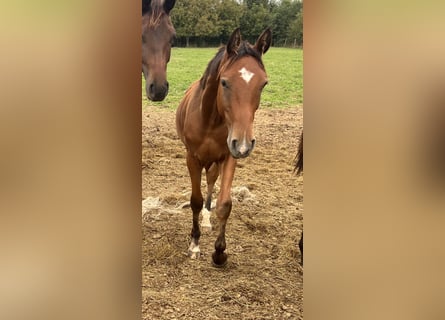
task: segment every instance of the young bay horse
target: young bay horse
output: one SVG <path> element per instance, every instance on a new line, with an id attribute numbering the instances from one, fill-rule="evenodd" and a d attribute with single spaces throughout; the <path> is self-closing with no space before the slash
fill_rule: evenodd
<path id="1" fill-rule="evenodd" d="M 303 130 L 300 137 L 299 145 L 296 158 L 295 165 L 295 170 L 299 175 L 303 170 Z M 299 247 L 301 254 L 301 264 L 303 264 L 303 233 L 302 231 L 302 235 L 299 241 Z"/>
<path id="2" fill-rule="evenodd" d="M 166 68 L 170 58 L 171 46 L 175 36 L 175 30 L 171 22 L 169 14 L 175 4 L 175 0 L 142 0 L 142 70 L 146 83 L 146 96 L 152 101 L 160 101 L 164 100 L 168 93 L 169 85 L 167 81 Z"/>
<path id="3" fill-rule="evenodd" d="M 255 143 L 253 128 L 254 115 L 259 106 L 262 90 L 267 83 L 267 76 L 262 60 L 262 56 L 270 47 L 272 35 L 270 29 L 266 29 L 259 37 L 254 46 L 242 40 L 239 28 L 232 33 L 226 46 L 220 48 L 215 57 L 210 61 L 204 74 L 199 81 L 194 82 L 185 94 L 177 110 L 176 117 L 177 133 L 187 149 L 186 159 L 192 185 L 192 193 L 190 201 L 193 214 L 193 222 L 189 252 L 190 258 L 200 258 L 199 241 L 200 235 L 199 214 L 203 208 L 203 197 L 201 191 L 201 175 L 204 168 L 206 172 L 208 191 L 205 209 L 210 210 L 211 196 L 216 179 L 221 175 L 221 181 L 220 192 L 217 199 L 216 215 L 219 221 L 219 233 L 215 243 L 215 250 L 212 256 L 213 264 L 218 267 L 225 265 L 227 260 L 225 234 L 227 221 L 232 210 L 231 190 L 237 159 L 247 157 L 253 150 Z M 200 226 L 211 227 L 208 216 Z"/>

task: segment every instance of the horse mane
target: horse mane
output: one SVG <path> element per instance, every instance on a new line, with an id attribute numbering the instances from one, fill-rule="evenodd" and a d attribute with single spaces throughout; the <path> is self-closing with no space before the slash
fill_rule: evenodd
<path id="1" fill-rule="evenodd" d="M 145 17 L 147 20 L 147 27 L 154 27 L 158 25 L 159 24 L 164 13 L 164 9 L 163 4 L 164 0 L 150 0 L 152 1 L 143 0 L 142 3 L 142 17 Z"/>
<path id="2" fill-rule="evenodd" d="M 144 16 L 149 10 L 150 12 L 151 4 L 151 0 L 142 0 L 142 16 Z"/>
<path id="3" fill-rule="evenodd" d="M 229 58 L 227 62 L 227 66 L 229 66 L 239 59 L 245 56 L 253 56 L 264 70 L 264 65 L 262 61 L 262 56 L 247 40 L 243 40 L 237 50 L 237 53 L 233 55 Z M 218 51 L 214 58 L 210 61 L 203 75 L 200 80 L 200 85 L 202 89 L 205 89 L 206 83 L 209 76 L 217 74 L 220 67 L 221 62 L 224 56 L 226 50 L 226 46 L 221 46 Z"/>
<path id="4" fill-rule="evenodd" d="M 207 67 L 203 75 L 200 80 L 200 85 L 203 90 L 205 88 L 208 76 L 212 74 L 215 74 L 219 68 L 222 59 L 226 48 L 227 47 L 223 46 L 221 47 L 220 47 L 217 53 L 213 59 L 209 62 Z"/>

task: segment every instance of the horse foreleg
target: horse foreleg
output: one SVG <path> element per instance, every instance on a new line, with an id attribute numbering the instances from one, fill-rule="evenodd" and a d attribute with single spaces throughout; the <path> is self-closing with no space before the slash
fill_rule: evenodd
<path id="1" fill-rule="evenodd" d="M 297 153 L 295 164 L 295 170 L 297 174 L 300 174 L 303 170 L 303 130 L 301 133 L 298 150 Z"/>
<path id="2" fill-rule="evenodd" d="M 205 206 L 202 210 L 202 214 L 203 218 L 201 224 L 201 228 L 205 231 L 212 231 L 212 226 L 210 220 L 211 202 L 212 198 L 212 194 L 215 183 L 219 175 L 219 167 L 217 163 L 213 163 L 206 171 L 207 189 L 207 196 Z"/>
<path id="3" fill-rule="evenodd" d="M 214 265 L 218 267 L 226 265 L 227 258 L 227 254 L 224 252 L 226 248 L 225 234 L 226 224 L 231 212 L 232 205 L 231 194 L 231 188 L 235 170 L 236 165 L 236 161 L 233 157 L 229 156 L 222 165 L 221 184 L 221 189 L 217 200 L 217 204 L 216 213 L 219 220 L 219 234 L 215 243 L 215 251 L 212 256 L 213 261 Z"/>
<path id="4" fill-rule="evenodd" d="M 301 265 L 303 265 L 303 230 L 302 232 L 301 237 L 299 241 L 299 246 L 301 257 Z"/>
<path id="5" fill-rule="evenodd" d="M 200 254 L 199 241 L 201 233 L 199 226 L 199 214 L 203 206 L 203 199 L 201 191 L 201 179 L 202 167 L 197 160 L 188 153 L 187 156 L 187 165 L 189 172 L 191 180 L 192 186 L 192 192 L 190 200 L 191 207 L 193 214 L 193 224 L 191 232 L 191 240 L 190 245 L 188 251 L 188 255 L 193 259 L 199 258 Z"/>

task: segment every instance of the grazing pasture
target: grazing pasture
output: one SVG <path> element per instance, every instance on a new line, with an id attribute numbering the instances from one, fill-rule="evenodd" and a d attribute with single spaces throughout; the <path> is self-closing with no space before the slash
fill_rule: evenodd
<path id="1" fill-rule="evenodd" d="M 184 146 L 177 136 L 175 125 L 175 111 L 184 92 L 193 81 L 199 79 L 217 49 L 193 49 L 173 48 L 169 69 L 170 93 L 163 102 L 150 102 L 143 97 L 142 124 L 142 197 L 143 201 L 142 224 L 142 319 L 303 319 L 303 279 L 298 246 L 303 224 L 303 177 L 295 175 L 293 166 L 302 124 L 302 50 L 271 48 L 263 58 L 269 79 L 269 83 L 264 90 L 260 107 L 256 114 L 254 125 L 257 143 L 250 157 L 238 161 L 232 189 L 233 209 L 227 226 L 228 264 L 222 269 L 213 268 L 211 261 L 217 229 L 202 234 L 200 239 L 201 257 L 197 260 L 191 260 L 187 255 L 191 225 L 191 211 L 188 205 L 191 189 L 186 163 Z M 212 209 L 211 223 L 216 226 L 217 220 Z M 219 189 L 219 180 L 214 191 L 214 199 Z M 205 176 L 202 182 L 205 197 Z"/>

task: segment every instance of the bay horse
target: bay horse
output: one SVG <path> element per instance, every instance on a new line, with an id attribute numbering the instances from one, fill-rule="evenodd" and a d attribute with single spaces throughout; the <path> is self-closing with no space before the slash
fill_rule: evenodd
<path id="1" fill-rule="evenodd" d="M 236 28 L 230 37 L 226 46 L 221 47 L 215 56 L 209 63 L 205 72 L 201 79 L 193 83 L 186 92 L 177 110 L 176 117 L 176 125 L 178 134 L 185 146 L 187 151 L 186 161 L 191 180 L 192 188 L 190 202 L 193 215 L 193 223 L 191 233 L 191 241 L 188 251 L 189 255 L 193 260 L 200 257 L 199 241 L 201 233 L 198 221 L 200 212 L 205 209 L 210 211 L 211 196 L 216 179 L 221 175 L 221 186 L 217 201 L 216 212 L 219 222 L 219 233 L 215 243 L 215 250 L 212 256 L 214 266 L 219 267 L 224 266 L 227 261 L 225 234 L 227 221 L 232 210 L 231 188 L 238 159 L 248 157 L 255 145 L 255 139 L 253 129 L 254 115 L 259 106 L 262 90 L 268 82 L 266 72 L 262 60 L 262 55 L 266 53 L 271 44 L 272 34 L 270 29 L 266 29 L 258 38 L 254 46 L 242 40 L 239 28 Z M 207 192 L 206 206 L 203 210 L 203 197 L 201 191 L 201 175 L 204 168 L 206 170 Z M 203 218 L 202 227 L 212 228 L 208 216 Z"/>
<path id="2" fill-rule="evenodd" d="M 175 35 L 175 30 L 171 22 L 169 14 L 175 4 L 175 0 L 142 0 L 142 70 L 146 83 L 146 97 L 152 101 L 160 101 L 164 100 L 168 93 L 169 83 L 168 85 L 166 72 L 167 64 L 170 59 L 171 48 Z"/>
<path id="3" fill-rule="evenodd" d="M 299 174 L 303 171 L 303 132 L 302 130 L 300 138 L 299 145 L 295 162 L 295 167 L 294 169 L 298 175 Z M 302 231 L 302 235 L 299 241 L 299 247 L 301 254 L 301 263 L 303 266 L 303 233 Z"/>

